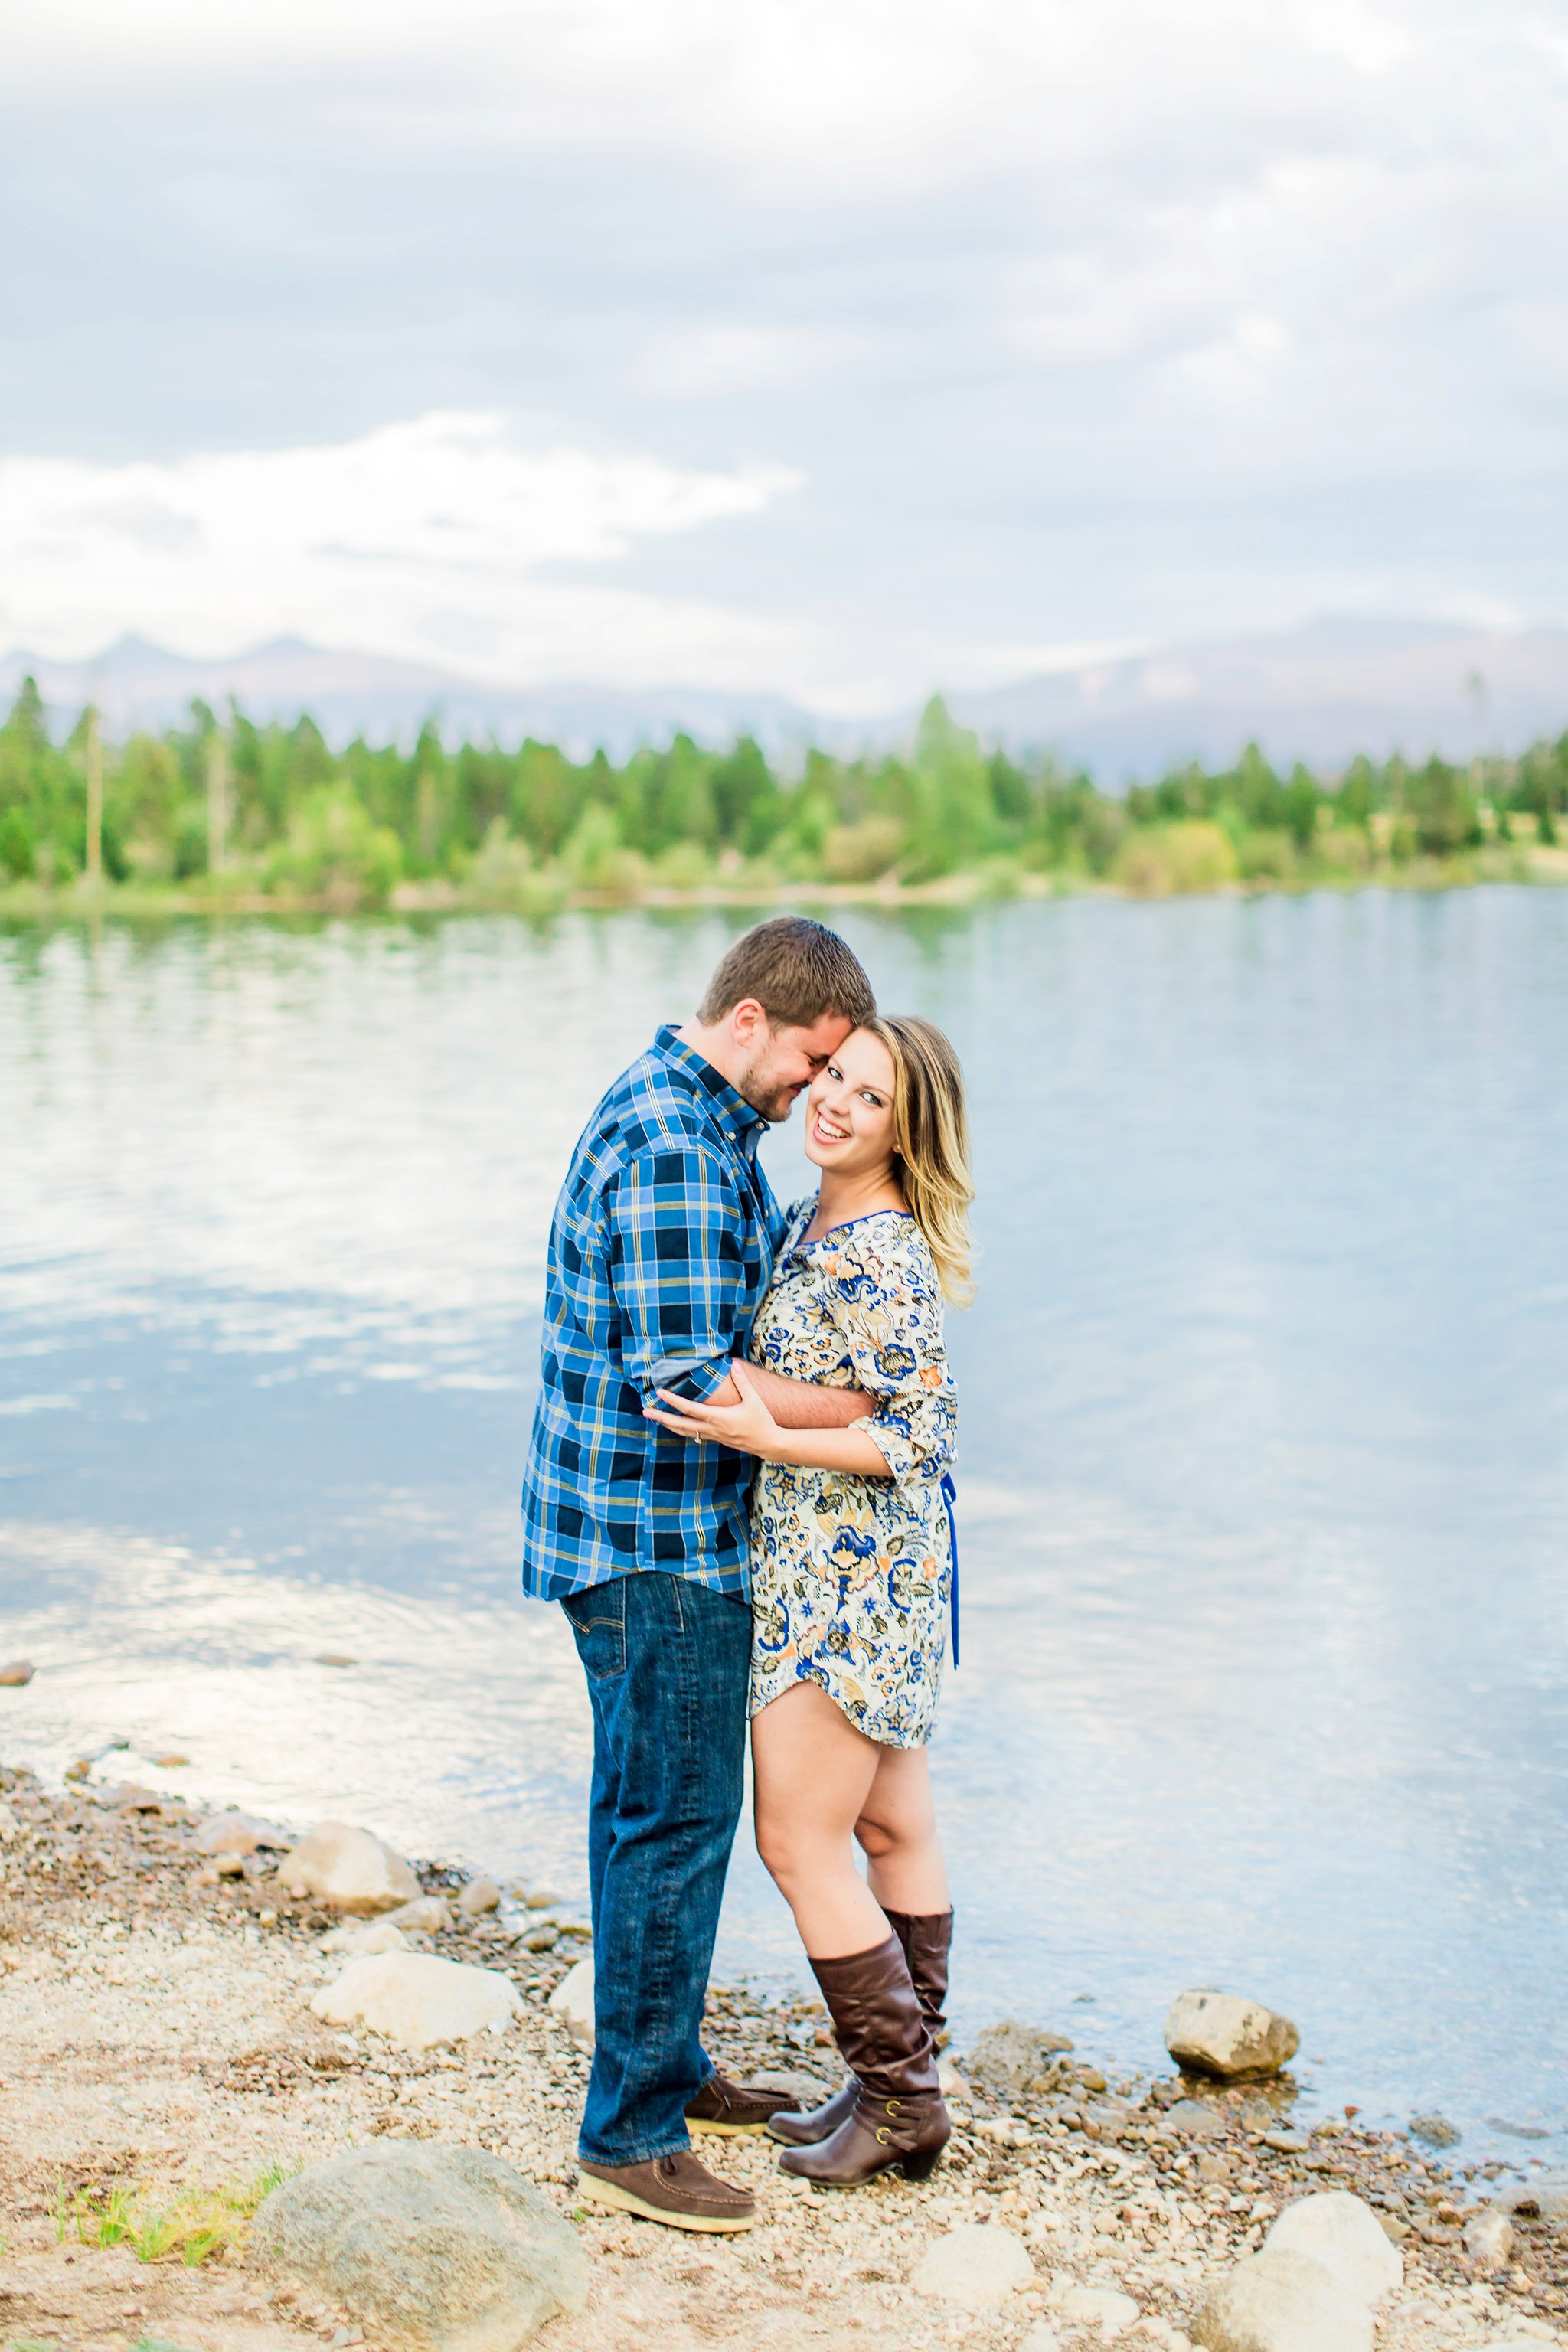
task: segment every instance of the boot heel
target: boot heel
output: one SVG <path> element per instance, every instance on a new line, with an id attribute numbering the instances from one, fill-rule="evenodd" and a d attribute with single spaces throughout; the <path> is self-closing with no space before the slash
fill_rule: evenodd
<path id="1" fill-rule="evenodd" d="M 928 2179 L 939 2162 L 943 2152 L 943 2147 L 918 2151 L 901 2158 L 901 2170 L 906 2180 L 914 2183 L 921 2182 Z"/>

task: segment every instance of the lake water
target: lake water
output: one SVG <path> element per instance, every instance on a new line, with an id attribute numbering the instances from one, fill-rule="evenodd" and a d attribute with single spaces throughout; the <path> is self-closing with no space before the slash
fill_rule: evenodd
<path id="1" fill-rule="evenodd" d="M 1568 1813 L 1568 893 L 1488 890 L 1152 905 L 1074 901 L 842 919 L 887 1003 L 947 1024 L 969 1068 L 979 1141 L 983 1291 L 952 1335 L 961 1381 L 964 1643 L 934 1758 L 960 1913 L 957 2038 L 1004 2013 L 1065 2025 L 1089 2056 L 1152 2070 L 1169 1998 L 1194 1981 L 1259 1993 L 1301 2023 L 1307 2105 L 1354 2101 L 1394 2122 L 1436 2106 L 1464 2129 L 1460 2157 L 1561 2153 L 1568 2113 L 1563 1996 Z M 684 1017 L 731 929 L 728 918 L 616 915 L 531 929 L 506 919 L 0 932 L 0 1652 L 37 1661 L 31 1686 L 0 1693 L 0 1754 L 50 1772 L 118 1735 L 132 1751 L 103 1769 L 156 1781 L 143 1750 L 185 1751 L 168 1784 L 300 1822 L 346 1813 L 404 1844 L 582 1892 L 588 1711 L 563 1623 L 517 1593 L 517 1506 L 550 1207 L 581 1118 L 661 1017 Z M 742 1832 L 720 1968 L 799 1977 L 791 1929 Z M 780 1191 L 805 1190 L 797 1120 L 768 1147 Z"/>

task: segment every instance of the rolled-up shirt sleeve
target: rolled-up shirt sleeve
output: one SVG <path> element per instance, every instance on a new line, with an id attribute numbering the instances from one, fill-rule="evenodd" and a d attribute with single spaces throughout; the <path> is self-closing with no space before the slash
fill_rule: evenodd
<path id="1" fill-rule="evenodd" d="M 718 1391 L 729 1375 L 731 1358 L 745 1345 L 746 1213 L 731 1175 L 719 1154 L 685 1140 L 635 1159 L 619 1177 L 610 1202 L 609 1277 L 622 1325 L 621 1355 L 626 1376 L 650 1402 L 660 1386 L 702 1401 Z"/>

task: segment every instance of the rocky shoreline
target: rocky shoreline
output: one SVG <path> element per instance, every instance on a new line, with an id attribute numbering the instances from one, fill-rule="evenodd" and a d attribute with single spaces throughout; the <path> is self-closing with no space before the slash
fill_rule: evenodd
<path id="1" fill-rule="evenodd" d="M 1352 2193 L 1403 2262 L 1403 2280 L 1375 2305 L 1376 2343 L 1415 2351 L 1568 2341 L 1568 2188 L 1491 2203 L 1486 2166 L 1465 2173 L 1410 2137 L 1343 2122 L 1291 2128 L 1289 2079 L 1222 2088 L 1196 2078 L 1112 2083 L 1049 2032 L 1003 2023 L 958 2057 L 954 2142 L 931 2181 L 834 2196 L 778 2174 L 771 2142 L 733 2138 L 702 2144 L 710 2162 L 759 2192 L 762 2221 L 742 2239 L 697 2239 L 586 2211 L 575 2199 L 574 2133 L 587 2063 L 555 1993 L 586 1946 L 540 1889 L 512 1898 L 436 1863 L 364 1907 L 416 1906 L 370 1940 L 477 1965 L 505 1982 L 505 2028 L 415 2051 L 317 2014 L 310 2002 L 356 1958 L 341 1906 L 291 1891 L 271 1850 L 172 1799 L 138 1789 L 46 1789 L 28 1771 L 0 1767 L 0 2347 L 204 2352 L 366 2340 L 355 2312 L 260 2265 L 250 2217 L 269 2186 L 342 2151 L 410 2140 L 484 2151 L 539 2186 L 588 2257 L 587 2301 L 547 2324 L 540 2343 L 569 2352 L 738 2345 L 1060 2352 L 1108 2343 L 1281 2347 L 1216 2314 L 1216 2285 L 1261 2247 L 1283 2209 L 1325 2190 Z M 809 2096 L 839 2078 L 819 2004 L 763 2000 L 742 1986 L 711 1990 L 710 2047 L 732 2074 L 787 2077 Z"/>

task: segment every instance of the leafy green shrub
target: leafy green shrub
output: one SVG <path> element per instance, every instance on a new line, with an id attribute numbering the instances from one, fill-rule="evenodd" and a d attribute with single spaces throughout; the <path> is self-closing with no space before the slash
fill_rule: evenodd
<path id="1" fill-rule="evenodd" d="M 836 826 L 827 831 L 822 844 L 822 863 L 829 879 L 853 884 L 878 879 L 890 871 L 898 860 L 903 843 L 903 827 L 891 816 L 872 814 L 854 824 Z"/>
<path id="2" fill-rule="evenodd" d="M 325 783 L 310 789 L 295 812 L 284 841 L 268 864 L 268 879 L 272 887 L 325 902 L 336 910 L 384 905 L 402 875 L 402 854 L 395 834 L 374 823 L 351 787 Z"/>
<path id="3" fill-rule="evenodd" d="M 613 811 L 595 803 L 585 809 L 560 853 L 562 868 L 571 887 L 624 900 L 636 895 L 645 874 L 641 859 L 624 846 L 619 825 Z"/>
<path id="4" fill-rule="evenodd" d="M 1135 897 L 1161 897 L 1208 890 L 1237 879 L 1241 869 L 1235 846 L 1222 827 L 1205 819 L 1134 828 L 1125 836 L 1110 866 L 1110 878 Z"/>
<path id="5" fill-rule="evenodd" d="M 1281 828 L 1243 829 L 1235 843 L 1240 871 L 1246 879 L 1282 882 L 1291 879 L 1298 870 L 1297 848 L 1291 833 Z"/>
<path id="6" fill-rule="evenodd" d="M 30 880 L 36 871 L 37 842 L 33 828 L 22 808 L 11 807 L 0 814 L 0 873 L 14 880 Z"/>

